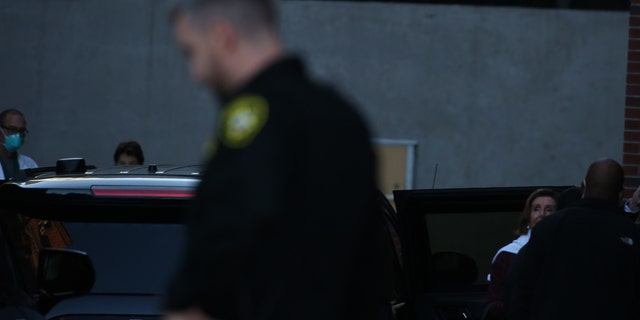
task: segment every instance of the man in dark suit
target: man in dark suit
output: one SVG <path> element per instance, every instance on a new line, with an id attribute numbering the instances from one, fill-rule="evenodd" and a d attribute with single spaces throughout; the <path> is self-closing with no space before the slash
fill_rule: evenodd
<path id="1" fill-rule="evenodd" d="M 624 176 L 622 167 L 614 160 L 604 159 L 595 162 L 589 167 L 584 183 L 583 198 L 573 205 L 544 219 L 533 229 L 530 241 L 520 252 L 511 271 L 505 292 L 505 305 L 507 309 L 507 318 L 511 320 L 526 319 L 542 319 L 546 320 L 563 319 L 640 319 L 640 238 L 640 230 L 619 209 Z"/>

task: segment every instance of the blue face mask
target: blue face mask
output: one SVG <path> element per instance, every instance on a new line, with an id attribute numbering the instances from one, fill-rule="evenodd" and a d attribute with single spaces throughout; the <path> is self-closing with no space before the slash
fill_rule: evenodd
<path id="1" fill-rule="evenodd" d="M 4 132 L 4 130 L 2 130 L 3 134 L 5 138 L 4 146 L 7 151 L 11 153 L 16 152 L 22 145 L 24 141 L 24 137 L 20 134 L 18 133 L 7 136 Z"/>

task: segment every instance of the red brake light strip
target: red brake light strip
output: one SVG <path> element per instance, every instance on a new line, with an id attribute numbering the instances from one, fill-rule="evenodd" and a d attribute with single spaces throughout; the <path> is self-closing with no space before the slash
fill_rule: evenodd
<path id="1" fill-rule="evenodd" d="M 92 190 L 93 195 L 101 197 L 150 197 L 173 198 L 192 198 L 195 194 L 195 190 L 183 189 L 148 189 L 126 188 L 98 187 L 93 187 Z"/>

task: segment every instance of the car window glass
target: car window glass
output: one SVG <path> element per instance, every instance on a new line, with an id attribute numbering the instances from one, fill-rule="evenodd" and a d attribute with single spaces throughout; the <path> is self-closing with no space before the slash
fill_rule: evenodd
<path id="1" fill-rule="evenodd" d="M 163 292 L 174 267 L 179 260 L 183 237 L 183 225 L 173 224 L 102 223 L 86 223 L 66 222 L 65 226 L 72 238 L 72 243 L 68 248 L 87 252 L 93 263 L 96 271 L 96 282 L 91 293 L 119 293 L 158 294 Z"/>
<path id="2" fill-rule="evenodd" d="M 466 273 L 464 270 L 454 270 L 456 265 L 464 262 L 461 258 L 454 255 L 442 255 L 442 253 L 455 253 L 471 259 L 477 268 L 477 274 L 471 284 L 488 284 L 487 277 L 492 258 L 499 249 L 516 238 L 514 233 L 521 212 L 483 212 L 479 213 L 473 212 L 466 213 L 426 214 L 426 221 L 432 256 L 437 255 L 435 260 L 439 260 L 439 272 L 443 272 L 442 268 L 451 268 L 451 270 L 443 270 L 454 277 L 456 272 Z M 429 272 L 437 272 L 430 268 Z M 436 277 L 432 273 L 429 278 Z M 430 259 L 433 265 L 434 259 Z"/>
<path id="3" fill-rule="evenodd" d="M 32 219 L 23 215 L 11 212 L 3 212 L 1 216 L 2 220 L 2 225 L 12 252 L 12 258 L 16 272 L 16 278 L 17 284 L 26 295 L 34 298 L 37 292 L 36 283 L 37 258 L 40 250 L 50 244 L 47 240 L 49 233 L 43 227 L 46 223 L 37 219 Z"/>
<path id="4" fill-rule="evenodd" d="M 48 247 L 72 249 L 86 252 L 92 261 L 96 272 L 96 280 L 92 293 L 160 294 L 164 291 L 167 281 L 180 257 L 182 246 L 184 225 L 178 224 L 129 223 L 89 223 L 65 222 L 35 219 L 19 214 L 4 214 L 3 219 L 14 254 L 17 268 L 22 273 L 20 277 L 25 286 L 32 295 L 36 294 L 35 283 L 38 253 L 43 248 Z"/>

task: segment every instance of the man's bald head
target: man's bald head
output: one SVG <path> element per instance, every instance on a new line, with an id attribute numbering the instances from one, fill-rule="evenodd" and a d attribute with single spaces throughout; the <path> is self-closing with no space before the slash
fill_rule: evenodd
<path id="1" fill-rule="evenodd" d="M 619 202 L 621 193 L 623 187 L 624 173 L 622 166 L 614 160 L 608 158 L 596 161 L 590 165 L 585 178 L 585 183 L 584 198 L 595 198 L 607 200 L 611 202 Z"/>

